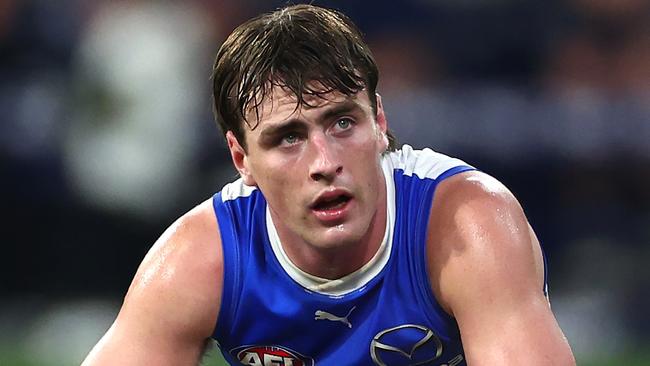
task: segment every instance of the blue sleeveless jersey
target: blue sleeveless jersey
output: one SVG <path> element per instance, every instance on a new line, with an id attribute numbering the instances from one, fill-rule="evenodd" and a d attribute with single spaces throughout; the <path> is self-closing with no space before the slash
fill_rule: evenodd
<path id="1" fill-rule="evenodd" d="M 388 200 L 387 228 L 383 243 L 371 261 L 359 270 L 338 280 L 319 279 L 301 271 L 289 261 L 281 246 L 261 192 L 238 181 L 229 184 L 212 198 L 223 242 L 224 268 L 223 294 L 217 326 L 213 335 L 227 361 L 233 365 L 323 366 L 362 365 L 396 366 L 407 365 L 466 365 L 457 323 L 440 306 L 433 295 L 426 268 L 425 244 L 431 205 L 436 186 L 444 179 L 461 172 L 474 169 L 461 161 L 429 150 L 414 150 L 405 144 L 401 150 L 388 153 L 382 158 L 382 166 L 386 180 Z"/>

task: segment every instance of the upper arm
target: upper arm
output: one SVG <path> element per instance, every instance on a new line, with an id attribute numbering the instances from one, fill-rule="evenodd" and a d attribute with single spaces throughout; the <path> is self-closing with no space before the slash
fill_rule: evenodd
<path id="1" fill-rule="evenodd" d="M 223 272 L 222 250 L 215 216 L 209 199 L 184 216 L 172 225 L 153 246 L 141 264 L 126 295 L 123 305 L 114 323 L 84 361 L 83 366 L 98 365 L 197 365 L 206 343 L 214 328 L 220 304 Z"/>
<path id="2" fill-rule="evenodd" d="M 455 317 L 458 323 L 468 363 L 472 365 L 492 364 L 509 365 L 571 365 L 575 363 L 568 345 L 544 295 L 543 288 L 544 284 L 543 261 L 539 244 L 518 202 L 506 188 L 496 180 L 480 172 L 470 172 L 455 176 L 440 184 L 433 203 L 429 224 L 427 256 L 432 289 L 442 306 Z"/>

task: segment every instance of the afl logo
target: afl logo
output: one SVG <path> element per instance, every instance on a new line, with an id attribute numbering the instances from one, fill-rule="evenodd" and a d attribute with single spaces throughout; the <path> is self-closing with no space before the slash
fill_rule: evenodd
<path id="1" fill-rule="evenodd" d="M 442 355 L 443 347 L 441 342 L 437 335 L 430 329 L 421 325 L 406 324 L 383 330 L 375 335 L 370 344 L 370 355 L 375 364 L 379 366 L 407 366 L 428 365 L 438 358 Z"/>
<path id="2" fill-rule="evenodd" d="M 265 346 L 256 345 L 252 346 L 241 346 L 231 350 L 230 354 L 238 360 L 242 365 L 259 366 L 314 366 L 314 359 L 304 356 L 299 353 L 282 346 Z"/>

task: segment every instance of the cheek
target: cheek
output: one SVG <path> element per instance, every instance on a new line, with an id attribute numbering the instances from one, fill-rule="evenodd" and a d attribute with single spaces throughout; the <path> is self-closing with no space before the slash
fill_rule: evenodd
<path id="1" fill-rule="evenodd" d="M 251 161 L 251 165 L 256 179 L 260 182 L 264 182 L 264 185 L 279 183 L 286 179 L 287 171 L 291 165 L 280 157 L 272 154 L 268 154 L 260 158 Z"/>
<path id="2" fill-rule="evenodd" d="M 372 132 L 367 134 L 363 143 L 364 147 L 368 150 L 372 150 L 373 153 L 377 154 L 381 153 L 386 150 L 387 146 L 387 140 L 384 135 L 378 130 L 373 129 Z"/>
<path id="3" fill-rule="evenodd" d="M 267 164 L 258 174 L 258 185 L 271 205 L 275 206 L 277 210 L 282 210 L 286 212 L 285 208 L 289 209 L 296 206 L 298 200 L 300 188 L 299 183 L 296 179 L 299 174 L 294 174 L 293 169 L 284 165 L 280 166 L 271 165 Z"/>
<path id="4" fill-rule="evenodd" d="M 266 171 L 268 172 L 263 173 L 263 177 L 260 187 L 267 197 L 267 199 L 270 197 L 279 198 L 284 201 L 288 197 L 287 190 L 290 185 L 286 178 L 286 174 L 278 174 L 275 172 L 270 172 Z"/>
<path id="5" fill-rule="evenodd" d="M 367 161 L 373 157 L 379 157 L 378 147 L 381 143 L 381 137 L 373 130 L 366 130 L 359 133 L 345 143 L 341 145 L 341 153 L 347 157 L 352 157 L 356 162 Z"/>

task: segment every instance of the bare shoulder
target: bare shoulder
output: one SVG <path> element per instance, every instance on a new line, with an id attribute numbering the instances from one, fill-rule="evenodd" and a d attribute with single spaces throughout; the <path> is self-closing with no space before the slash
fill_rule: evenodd
<path id="1" fill-rule="evenodd" d="M 484 212 L 476 212 L 486 210 L 493 212 L 496 210 L 508 209 L 510 211 L 521 211 L 521 207 L 512 193 L 501 182 L 489 175 L 478 171 L 469 171 L 458 174 L 447 179 L 440 183 L 435 194 L 434 209 L 438 212 L 454 214 L 454 220 L 474 220 L 477 213 L 486 213 Z"/>
<path id="2" fill-rule="evenodd" d="M 148 252 L 136 274 L 125 299 L 125 307 L 132 299 L 138 301 L 147 300 L 151 297 L 156 298 L 156 303 L 172 307 L 180 305 L 185 308 L 195 307 L 191 310 L 208 320 L 214 320 L 209 323 L 212 327 L 216 322 L 216 310 L 219 305 L 223 263 L 218 225 L 212 206 L 212 200 L 206 200 L 179 218 L 165 231 Z"/>
<path id="3" fill-rule="evenodd" d="M 212 209 L 211 200 L 207 200 L 181 217 L 168 228 L 151 248 L 138 269 L 114 323 L 89 354 L 82 365 L 164 365 L 197 364 L 203 351 L 206 340 L 211 334 L 216 324 L 220 304 L 223 264 L 217 221 Z"/>
<path id="4" fill-rule="evenodd" d="M 496 179 L 482 172 L 472 171 L 456 175 L 442 182 L 437 189 L 431 211 L 428 230 L 428 239 L 429 267 L 432 275 L 436 275 L 435 282 L 439 285 L 434 289 L 444 302 L 449 291 L 445 291 L 445 275 L 454 270 L 462 271 L 459 267 L 472 266 L 472 271 L 465 276 L 469 282 L 475 275 L 477 280 L 486 279 L 485 275 L 504 276 L 503 280 L 507 280 L 515 266 L 528 275 L 519 279 L 518 286 L 527 286 L 540 292 L 543 287 L 543 261 L 538 241 L 530 226 L 522 208 L 510 190 Z"/>
<path id="5" fill-rule="evenodd" d="M 575 365 L 571 351 L 544 295 L 544 264 L 539 243 L 519 203 L 512 193 L 496 179 L 480 172 L 465 172 L 447 179 L 440 184 L 432 205 L 427 237 L 427 262 L 432 290 L 442 307 L 457 320 L 469 364 Z"/>
<path id="6" fill-rule="evenodd" d="M 198 277 L 192 276 L 196 280 L 200 280 L 206 275 L 212 275 L 221 266 L 221 251 L 220 240 L 217 222 L 211 204 L 211 200 L 206 200 L 182 216 L 169 226 L 151 248 L 145 257 L 132 284 L 130 291 L 136 289 L 140 286 L 148 286 L 153 279 L 163 282 L 182 280 L 184 275 L 198 275 Z"/>

